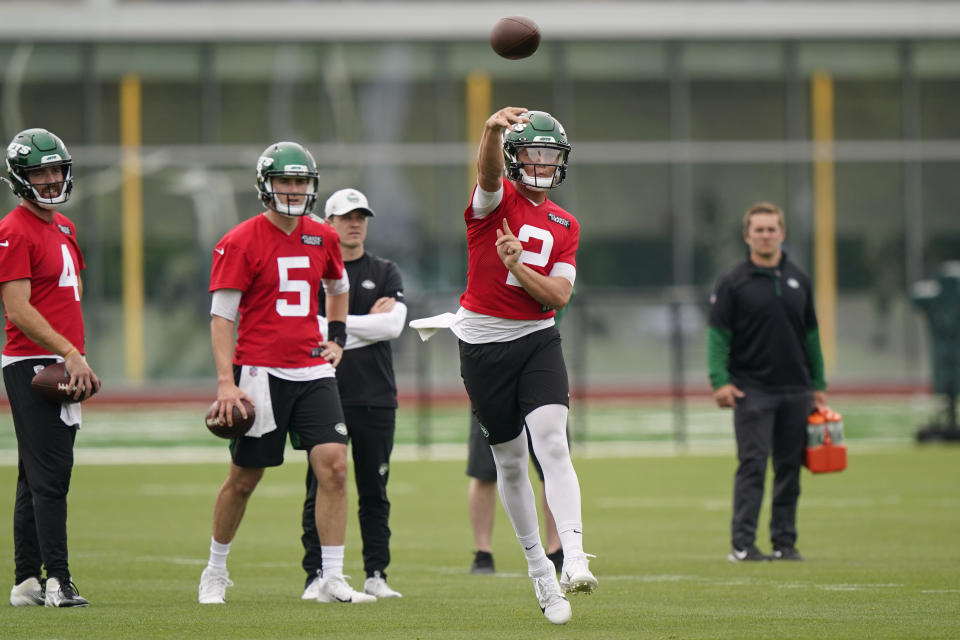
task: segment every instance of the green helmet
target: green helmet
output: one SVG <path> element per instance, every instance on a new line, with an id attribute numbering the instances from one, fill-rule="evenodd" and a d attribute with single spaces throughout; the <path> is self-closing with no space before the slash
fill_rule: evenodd
<path id="1" fill-rule="evenodd" d="M 257 164 L 257 188 L 260 199 L 265 206 L 281 214 L 291 216 L 300 216 L 310 214 L 317 199 L 318 186 L 318 174 L 316 162 L 310 152 L 298 143 L 292 142 L 278 142 L 269 146 L 261 155 Z M 282 201 L 280 196 L 288 195 L 284 192 L 277 192 L 272 185 L 275 176 L 308 178 L 308 186 L 305 194 L 298 193 L 290 195 L 304 195 L 304 202 L 295 205 Z"/>
<path id="2" fill-rule="evenodd" d="M 564 129 L 560 122 L 548 113 L 541 111 L 529 111 L 521 115 L 530 119 L 528 123 L 518 123 L 506 129 L 501 137 L 508 179 L 522 183 L 533 190 L 542 191 L 557 186 L 565 179 L 568 159 L 571 148 Z M 553 166 L 554 170 L 552 177 L 539 177 L 527 174 L 524 170 L 524 166 Z M 522 150 L 526 150 L 523 158 L 519 158 Z"/>
<path id="3" fill-rule="evenodd" d="M 58 136 L 42 128 L 33 128 L 22 131 L 15 136 L 7 147 L 6 156 L 7 181 L 16 196 L 30 201 L 43 208 L 51 209 L 68 201 L 72 190 L 72 159 L 65 145 Z M 59 194 L 54 197 L 46 197 L 41 194 L 38 188 L 47 184 L 31 184 L 28 175 L 31 171 L 52 166 L 63 166 L 62 180 L 57 183 L 48 183 L 62 185 Z"/>

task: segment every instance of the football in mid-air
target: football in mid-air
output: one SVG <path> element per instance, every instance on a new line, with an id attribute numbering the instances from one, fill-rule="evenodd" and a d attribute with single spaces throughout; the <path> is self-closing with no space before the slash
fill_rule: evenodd
<path id="1" fill-rule="evenodd" d="M 529 57 L 537 50 L 541 39 L 541 33 L 537 24 L 530 18 L 523 16 L 508 16 L 497 21 L 491 30 L 490 43 L 493 50 L 502 57 L 513 60 Z"/>
<path id="2" fill-rule="evenodd" d="M 253 405 L 245 399 L 240 400 L 248 414 L 245 420 L 238 407 L 234 406 L 232 418 L 233 426 L 228 426 L 225 420 L 221 419 L 218 414 L 216 401 L 209 407 L 205 415 L 205 424 L 209 431 L 219 437 L 227 439 L 237 438 L 246 434 L 254 424 L 255 414 Z"/>
<path id="3" fill-rule="evenodd" d="M 31 382 L 33 388 L 50 401 L 61 403 L 67 403 L 78 402 L 74 397 L 75 390 L 70 384 L 70 376 L 62 362 L 57 362 L 43 367 L 36 373 Z M 97 391 L 93 390 L 88 395 L 92 396 Z"/>

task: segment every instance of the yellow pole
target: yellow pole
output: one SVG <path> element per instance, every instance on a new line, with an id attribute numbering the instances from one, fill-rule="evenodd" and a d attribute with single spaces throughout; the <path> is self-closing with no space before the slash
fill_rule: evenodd
<path id="1" fill-rule="evenodd" d="M 477 151 L 483 131 L 483 126 L 491 112 L 491 104 L 492 84 L 490 76 L 487 72 L 477 70 L 472 72 L 467 76 L 466 87 L 466 116 L 467 138 L 470 147 L 469 174 L 469 188 L 471 191 L 476 183 L 476 163 Z"/>
<path id="2" fill-rule="evenodd" d="M 144 377 L 144 334 L 143 321 L 144 293 L 142 189 L 140 147 L 142 142 L 141 93 L 141 81 L 137 74 L 126 74 L 120 80 L 120 108 L 121 144 L 123 149 L 122 188 L 122 258 L 125 374 L 128 381 L 140 382 Z"/>
<path id="3" fill-rule="evenodd" d="M 836 320 L 837 306 L 836 235 L 835 231 L 836 205 L 834 151 L 834 97 L 832 76 L 825 72 L 815 72 L 812 77 L 811 91 L 814 150 L 814 235 L 815 297 L 825 369 L 828 376 L 835 370 L 837 358 Z"/>

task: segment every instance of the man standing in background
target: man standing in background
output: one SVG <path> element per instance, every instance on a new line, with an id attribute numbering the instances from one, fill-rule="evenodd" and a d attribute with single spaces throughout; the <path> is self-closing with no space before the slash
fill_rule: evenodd
<path id="1" fill-rule="evenodd" d="M 386 584 L 386 569 L 390 561 L 390 505 L 387 488 L 396 424 L 397 393 L 390 341 L 401 334 L 406 316 L 401 275 L 395 263 L 366 251 L 364 246 L 369 218 L 375 216 L 364 194 L 347 187 L 332 194 L 325 204 L 326 222 L 338 232 L 340 248 L 351 286 L 346 327 L 348 335 L 344 356 L 336 370 L 339 392 L 351 444 L 358 498 L 358 513 L 363 544 L 363 558 L 366 577 L 363 591 L 378 598 L 401 598 L 401 594 Z M 314 475 L 307 470 L 307 492 L 303 512 L 303 567 L 308 574 L 303 599 L 314 599 L 321 580 L 322 562 L 314 516 L 314 508 L 317 485 Z M 324 308 L 324 293 L 320 291 L 320 308 Z"/>
<path id="2" fill-rule="evenodd" d="M 719 279 L 711 299 L 707 346 L 710 379 L 718 406 L 733 408 L 739 464 L 735 477 L 730 562 L 803 559 L 796 547 L 796 512 L 800 490 L 799 477 L 805 450 L 807 419 L 813 407 L 826 406 L 824 369 L 810 278 L 781 251 L 786 234 L 784 213 L 774 205 L 763 202 L 753 205 L 743 217 L 743 238 L 749 248 L 748 258 Z M 770 536 L 774 551 L 769 557 L 755 546 L 757 523 L 763 497 L 767 459 L 772 453 L 774 477 Z"/>
<path id="3" fill-rule="evenodd" d="M 85 266 L 72 222 L 54 209 L 68 202 L 72 189 L 72 159 L 63 142 L 48 130 L 36 128 L 18 132 L 6 149 L 7 181 L 21 204 L 0 221 L 0 295 L 5 309 L 7 340 L 2 353 L 3 378 L 13 417 L 18 449 L 18 478 L 14 510 L 15 584 L 10 593 L 11 606 L 84 607 L 90 603 L 78 594 L 69 572 L 67 536 L 67 497 L 74 463 L 73 446 L 81 422 L 80 405 L 75 403 L 59 404 L 42 397 L 31 386 L 32 377 L 45 366 L 63 361 L 78 403 L 100 389 L 100 381 L 84 358 L 85 338 L 81 304 L 83 286 L 79 273 Z M 46 569 L 45 589 L 40 574 Z"/>

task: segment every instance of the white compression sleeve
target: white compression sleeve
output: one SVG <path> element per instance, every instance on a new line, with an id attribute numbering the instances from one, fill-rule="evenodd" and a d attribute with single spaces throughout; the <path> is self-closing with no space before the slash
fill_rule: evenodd
<path id="1" fill-rule="evenodd" d="M 508 515 L 527 558 L 528 568 L 531 572 L 540 572 L 549 562 L 540 542 L 535 495 L 528 476 L 528 465 L 529 461 L 526 434 L 522 432 L 519 436 L 508 442 L 492 445 L 491 448 L 497 469 L 497 484 L 502 503 Z"/>
<path id="2" fill-rule="evenodd" d="M 345 269 L 344 270 L 342 276 L 339 280 L 331 279 L 322 279 L 322 283 L 326 296 L 332 296 L 344 293 L 349 291 L 349 278 Z"/>
<path id="3" fill-rule="evenodd" d="M 578 478 L 571 461 L 566 435 L 568 408 L 562 405 L 547 405 L 539 407 L 526 416 L 525 420 L 530 433 L 533 448 L 544 474 L 544 486 L 548 505 L 554 516 L 566 557 L 573 557 L 582 554 L 582 531 L 581 496 Z"/>
<path id="4" fill-rule="evenodd" d="M 222 317 L 235 323 L 237 316 L 240 302 L 242 295 L 241 291 L 233 289 L 218 289 L 213 292 L 210 314 Z"/>
<path id="5" fill-rule="evenodd" d="M 473 195 L 472 204 L 472 209 L 473 217 L 477 218 L 481 218 L 486 216 L 498 207 L 502 200 L 503 196 L 503 188 L 502 181 L 499 190 L 492 192 L 488 192 L 482 189 L 477 185 Z"/>
<path id="6" fill-rule="evenodd" d="M 395 339 L 400 335 L 403 329 L 407 312 L 407 306 L 401 302 L 396 302 L 392 310 L 385 313 L 370 313 L 362 315 L 348 315 L 346 323 L 348 334 L 372 342 Z"/>

